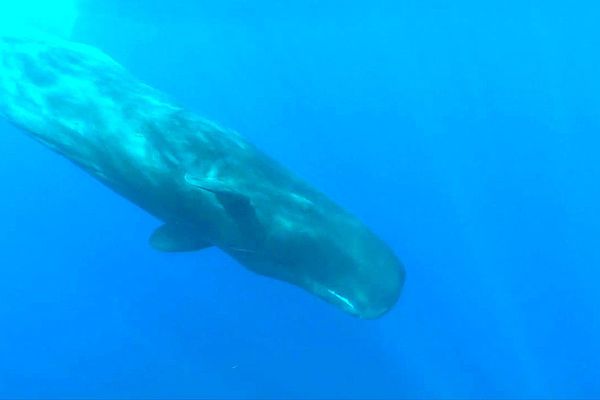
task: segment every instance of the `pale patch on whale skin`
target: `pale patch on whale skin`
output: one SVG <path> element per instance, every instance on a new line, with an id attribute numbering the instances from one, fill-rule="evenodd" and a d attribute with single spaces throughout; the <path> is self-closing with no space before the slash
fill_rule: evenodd
<path id="1" fill-rule="evenodd" d="M 365 318 L 375 318 L 387 312 L 398 299 L 404 280 L 404 269 L 392 251 L 363 224 L 323 195 L 261 152 L 239 135 L 180 107 L 165 95 L 138 80 L 111 58 L 96 48 L 46 36 L 6 36 L 0 37 L 0 112 L 8 119 L 28 132 L 35 138 L 76 163 L 109 187 L 163 221 L 164 225 L 151 236 L 150 243 L 160 251 L 194 251 L 213 245 L 219 247 L 252 271 L 297 285 L 353 315 Z"/>

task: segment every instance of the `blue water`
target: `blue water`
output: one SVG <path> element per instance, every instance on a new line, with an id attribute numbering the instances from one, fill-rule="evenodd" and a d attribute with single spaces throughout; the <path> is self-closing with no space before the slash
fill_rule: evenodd
<path id="1" fill-rule="evenodd" d="M 87 0 L 74 38 L 101 47 L 143 80 L 164 91 L 189 108 L 238 131 L 361 218 L 392 246 L 407 267 L 404 295 L 393 311 L 377 321 L 357 320 L 291 286 L 251 274 L 216 249 L 190 254 L 161 254 L 150 249 L 146 240 L 158 222 L 72 165 L 3 121 L 0 131 L 0 398 L 483 398 L 600 398 L 600 243 L 600 51 L 600 6 L 593 2 L 518 1 L 488 2 L 419 0 L 354 2 L 341 0 L 104 1 Z"/>

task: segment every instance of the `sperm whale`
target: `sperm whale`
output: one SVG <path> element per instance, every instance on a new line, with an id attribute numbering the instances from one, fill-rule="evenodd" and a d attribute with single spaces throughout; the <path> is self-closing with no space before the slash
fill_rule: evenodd
<path id="1" fill-rule="evenodd" d="M 388 311 L 397 301 L 405 279 L 404 268 L 392 250 L 363 223 L 239 135 L 180 106 L 166 95 L 139 80 L 109 56 L 95 47 L 47 35 L 6 35 L 0 36 L 0 114 L 39 141 L 69 159 L 110 188 L 139 206 L 163 222 L 150 237 L 150 244 L 157 250 L 170 252 L 191 251 L 217 246 L 247 268 L 257 273 L 296 285 L 353 315 L 363 318 L 376 318 Z"/>

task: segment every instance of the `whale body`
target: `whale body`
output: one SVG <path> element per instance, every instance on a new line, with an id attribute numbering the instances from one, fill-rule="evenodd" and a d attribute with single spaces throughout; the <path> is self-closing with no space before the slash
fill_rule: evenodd
<path id="1" fill-rule="evenodd" d="M 397 301 L 404 282 L 404 268 L 390 248 L 361 222 L 258 149 L 234 131 L 226 129 L 181 107 L 164 94 L 140 81 L 110 57 L 95 47 L 53 37 L 32 34 L 23 36 L 7 35 L 0 37 L 0 114 L 46 145 L 69 159 L 109 187 L 165 223 L 150 236 L 150 245 L 163 252 L 193 251 L 216 245 L 251 271 L 296 285 L 358 317 L 376 318 L 388 311 Z"/>

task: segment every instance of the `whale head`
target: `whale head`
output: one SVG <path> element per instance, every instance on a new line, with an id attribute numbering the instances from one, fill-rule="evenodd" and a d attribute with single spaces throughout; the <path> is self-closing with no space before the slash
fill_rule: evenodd
<path id="1" fill-rule="evenodd" d="M 356 218 L 333 203 L 324 196 L 314 191 L 305 191 L 302 196 L 292 191 L 282 191 L 278 198 L 271 197 L 262 207 L 259 201 L 253 202 L 261 225 L 265 227 L 264 237 L 257 233 L 260 229 L 252 228 L 254 244 L 246 246 L 225 248 L 233 257 L 255 272 L 291 283 L 308 291 L 328 302 L 357 317 L 369 319 L 380 317 L 392 308 L 398 299 L 405 280 L 404 267 L 389 246 Z"/>

